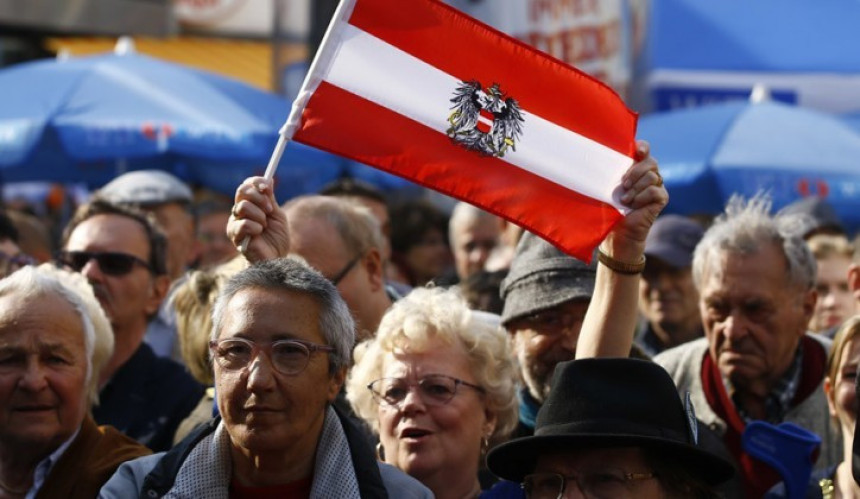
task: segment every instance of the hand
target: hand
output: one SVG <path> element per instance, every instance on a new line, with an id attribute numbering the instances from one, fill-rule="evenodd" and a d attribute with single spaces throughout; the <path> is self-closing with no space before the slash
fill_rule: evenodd
<path id="1" fill-rule="evenodd" d="M 286 215 L 275 200 L 271 181 L 261 177 L 249 177 L 237 188 L 232 212 L 226 230 L 228 237 L 238 249 L 247 236 L 250 240 L 244 255 L 249 262 L 253 263 L 264 260 L 285 256 L 289 253 L 290 239 Z"/>
<path id="2" fill-rule="evenodd" d="M 669 196 L 662 181 L 656 160 L 650 156 L 650 146 L 647 141 L 637 140 L 636 163 L 623 175 L 621 202 L 632 210 L 607 236 L 602 246 L 603 251 L 617 259 L 627 262 L 637 262 L 643 253 L 646 238 L 654 221 L 668 202 Z"/>

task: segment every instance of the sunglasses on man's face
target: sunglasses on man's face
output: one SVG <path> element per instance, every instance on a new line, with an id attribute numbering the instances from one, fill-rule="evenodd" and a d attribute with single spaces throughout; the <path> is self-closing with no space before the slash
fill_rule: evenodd
<path id="1" fill-rule="evenodd" d="M 62 251 L 57 254 L 56 259 L 58 263 L 76 272 L 80 272 L 90 260 L 95 260 L 98 265 L 100 270 L 105 274 L 113 276 L 121 276 L 127 274 L 132 271 L 135 265 L 139 265 L 151 271 L 153 270 L 149 263 L 133 255 L 117 252 L 99 252 L 77 251 Z"/>

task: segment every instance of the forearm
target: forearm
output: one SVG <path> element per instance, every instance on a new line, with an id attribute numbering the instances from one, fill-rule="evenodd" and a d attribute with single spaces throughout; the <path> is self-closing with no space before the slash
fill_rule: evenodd
<path id="1" fill-rule="evenodd" d="M 577 345 L 576 358 L 605 357 L 625 357 L 629 354 L 638 317 L 638 294 L 640 274 L 627 274 L 612 270 L 600 262 L 597 266 L 595 286 L 591 302 L 586 313 Z M 644 249 L 644 242 L 616 239 L 610 235 L 600 246 L 601 251 L 617 261 L 636 264 L 642 261 Z"/>

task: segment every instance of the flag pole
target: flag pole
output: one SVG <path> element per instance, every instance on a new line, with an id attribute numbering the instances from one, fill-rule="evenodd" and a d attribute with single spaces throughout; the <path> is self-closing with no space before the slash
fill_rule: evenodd
<path id="1" fill-rule="evenodd" d="M 341 0 L 336 9 L 320 43 L 319 47 L 310 66 L 300 89 L 293 103 L 286 121 L 279 131 L 279 138 L 263 176 L 269 183 L 273 179 L 284 151 L 299 124 L 301 116 L 309 99 L 322 80 L 319 73 L 328 68 L 334 55 L 334 32 L 337 25 L 344 21 L 351 15 L 357 0 Z M 246 236 L 239 245 L 239 251 L 244 255 L 250 242 L 250 236 Z"/>

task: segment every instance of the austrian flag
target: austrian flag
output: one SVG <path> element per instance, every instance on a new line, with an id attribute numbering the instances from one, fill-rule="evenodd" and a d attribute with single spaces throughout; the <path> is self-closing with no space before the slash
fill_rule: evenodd
<path id="1" fill-rule="evenodd" d="M 621 176 L 633 163 L 636 117 L 611 89 L 581 72 L 483 24 L 436 0 L 342 0 L 281 135 L 376 167 L 473 204 L 535 232 L 576 257 L 589 261 L 593 249 L 626 211 L 616 198 Z"/>

